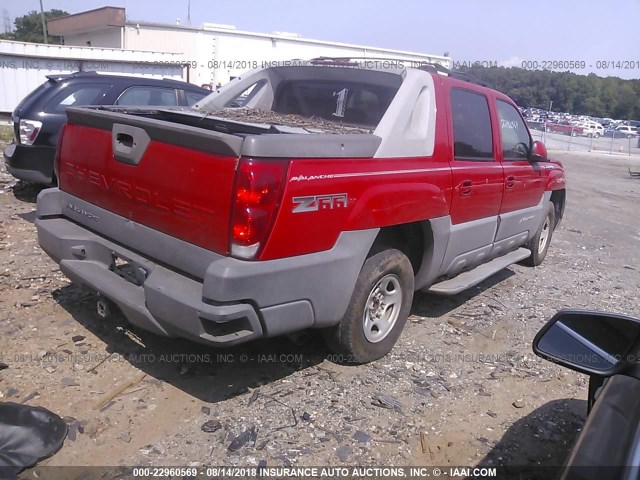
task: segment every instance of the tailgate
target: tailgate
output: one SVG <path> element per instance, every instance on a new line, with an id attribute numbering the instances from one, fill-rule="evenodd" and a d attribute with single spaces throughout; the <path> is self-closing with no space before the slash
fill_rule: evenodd
<path id="1" fill-rule="evenodd" d="M 62 191 L 121 216 L 123 223 L 121 231 L 125 233 L 128 220 L 135 222 L 223 255 L 228 252 L 229 229 L 232 191 L 242 138 L 238 136 L 160 120 L 115 112 L 82 108 L 69 108 L 67 112 L 68 119 L 58 152 L 58 184 Z M 99 233 L 113 237 L 113 231 L 102 224 L 99 218 L 90 213 L 81 217 L 80 223 Z M 66 207 L 77 211 L 74 205 L 70 204 Z M 126 239 L 113 239 L 125 243 Z"/>

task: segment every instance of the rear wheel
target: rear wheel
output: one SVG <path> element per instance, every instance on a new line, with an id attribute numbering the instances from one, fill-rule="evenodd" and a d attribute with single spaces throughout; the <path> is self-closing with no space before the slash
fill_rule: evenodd
<path id="1" fill-rule="evenodd" d="M 522 263 L 529 266 L 536 266 L 541 264 L 546 257 L 551 240 L 555 223 L 555 210 L 553 202 L 548 202 L 546 214 L 542 224 L 527 246 L 532 251 L 531 256 L 524 260 Z"/>
<path id="2" fill-rule="evenodd" d="M 365 262 L 358 277 L 350 303 L 344 316 L 340 323 L 324 332 L 325 340 L 329 348 L 337 354 L 336 359 L 338 363 L 351 363 L 358 364 L 365 363 L 381 358 L 391 350 L 399 338 L 408 317 L 414 292 L 414 278 L 413 269 L 409 260 L 405 254 L 395 249 L 388 249 L 369 257 Z"/>

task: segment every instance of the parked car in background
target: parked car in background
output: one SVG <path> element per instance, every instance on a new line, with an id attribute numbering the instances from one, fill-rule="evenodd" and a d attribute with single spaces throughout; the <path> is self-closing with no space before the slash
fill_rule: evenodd
<path id="1" fill-rule="evenodd" d="M 4 155 L 7 170 L 16 178 L 30 182 L 49 185 L 57 183 L 53 172 L 53 161 L 60 128 L 66 121 L 65 109 L 70 106 L 101 105 L 154 106 L 191 106 L 212 92 L 185 82 L 166 79 L 155 79 L 127 76 L 101 75 L 94 72 L 78 72 L 71 74 L 53 75 L 47 76 L 47 80 L 23 99 L 13 112 L 12 119 L 14 126 L 14 141 L 5 148 Z"/>
<path id="2" fill-rule="evenodd" d="M 600 124 L 596 122 L 588 121 L 586 122 L 582 122 L 577 124 L 577 126 L 582 127 L 583 131 L 580 135 L 590 137 L 598 138 L 604 134 L 604 127 Z"/>
<path id="3" fill-rule="evenodd" d="M 537 118 L 528 118 L 525 120 L 527 125 L 530 129 L 541 130 L 541 131 L 545 129 L 545 125 L 546 121 L 539 117 L 535 117 Z"/>
<path id="4" fill-rule="evenodd" d="M 621 138 L 626 138 L 630 139 L 638 136 L 638 132 L 636 128 L 631 126 L 625 125 L 621 125 L 612 129 L 606 130 L 603 135 L 606 137 Z"/>
<path id="5" fill-rule="evenodd" d="M 572 136 L 574 137 L 583 134 L 584 128 L 572 123 L 565 121 L 560 121 L 555 123 L 553 122 L 547 122 L 545 125 L 545 131 L 551 133 L 559 133 Z"/>

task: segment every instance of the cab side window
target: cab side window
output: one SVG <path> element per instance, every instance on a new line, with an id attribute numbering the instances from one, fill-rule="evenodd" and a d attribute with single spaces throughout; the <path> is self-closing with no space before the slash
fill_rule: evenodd
<path id="1" fill-rule="evenodd" d="M 504 101 L 497 100 L 497 108 L 500 125 L 501 140 L 504 160 L 526 160 L 528 157 L 528 153 L 531 147 L 531 139 L 527 129 L 522 119 L 516 109 L 510 104 Z"/>
<path id="2" fill-rule="evenodd" d="M 488 103 L 486 96 L 475 92 L 459 88 L 452 88 L 451 93 L 451 106 L 453 121 L 454 145 L 454 157 L 457 159 L 481 161 L 494 161 L 493 144 L 491 122 Z"/>

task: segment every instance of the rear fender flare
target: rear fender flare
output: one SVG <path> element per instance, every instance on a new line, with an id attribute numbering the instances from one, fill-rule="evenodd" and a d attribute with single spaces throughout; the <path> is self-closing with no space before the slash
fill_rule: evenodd
<path id="1" fill-rule="evenodd" d="M 445 215 L 448 213 L 445 193 L 439 185 L 413 182 L 405 183 L 379 185 L 369 188 L 358 200 L 347 220 L 348 230 L 355 230 L 405 224 Z"/>

